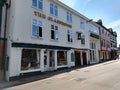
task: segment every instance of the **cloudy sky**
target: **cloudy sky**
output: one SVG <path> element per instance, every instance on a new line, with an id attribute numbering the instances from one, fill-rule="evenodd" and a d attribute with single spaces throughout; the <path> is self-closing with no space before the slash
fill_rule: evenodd
<path id="1" fill-rule="evenodd" d="M 109 28 L 112 27 L 114 31 L 116 31 L 118 35 L 118 44 L 120 44 L 120 0 L 58 0 L 64 3 L 72 8 L 77 11 L 84 15 L 90 19 L 94 19 L 92 20 L 97 21 L 98 19 L 102 19 L 104 25 Z"/>

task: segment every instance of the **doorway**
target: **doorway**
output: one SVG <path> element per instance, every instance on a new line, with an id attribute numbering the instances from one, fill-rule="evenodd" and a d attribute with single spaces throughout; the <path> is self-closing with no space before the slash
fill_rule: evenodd
<path id="1" fill-rule="evenodd" d="M 75 51 L 75 66 L 80 66 L 81 64 L 81 62 L 80 51 Z"/>
<path id="2" fill-rule="evenodd" d="M 83 65 L 87 65 L 87 56 L 86 52 L 82 52 L 83 64 Z"/>
<path id="3" fill-rule="evenodd" d="M 55 52 L 53 51 L 44 51 L 44 67 L 45 71 L 53 71 L 55 66 Z"/>
<path id="4" fill-rule="evenodd" d="M 3 80 L 5 75 L 5 53 L 6 53 L 6 48 L 5 48 L 5 50 L 4 50 L 4 54 L 3 54 L 3 43 L 4 43 L 4 40 L 0 40 L 0 80 Z M 5 47 L 6 47 L 6 44 L 5 44 Z M 5 42 L 5 43 L 7 43 Z"/>

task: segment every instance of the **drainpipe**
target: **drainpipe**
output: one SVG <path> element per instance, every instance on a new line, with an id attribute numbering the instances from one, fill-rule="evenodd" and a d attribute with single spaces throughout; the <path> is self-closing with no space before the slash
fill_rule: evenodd
<path id="1" fill-rule="evenodd" d="M 3 51 L 2 53 L 4 54 L 2 55 L 3 65 L 4 65 L 3 70 L 4 70 L 4 76 L 5 76 L 5 69 L 6 67 L 5 67 L 5 63 L 6 63 L 4 55 L 5 56 L 5 48 L 6 48 L 6 29 L 7 29 L 7 15 L 8 15 L 8 11 L 7 12 L 8 8 L 10 8 L 11 0 L 9 0 L 9 4 L 7 3 L 7 0 L 5 0 L 4 4 L 6 6 L 6 11 L 5 10 L 4 37 L 3 37 L 3 50 L 2 50 Z M 4 78 L 5 78 L 5 77 Z"/>

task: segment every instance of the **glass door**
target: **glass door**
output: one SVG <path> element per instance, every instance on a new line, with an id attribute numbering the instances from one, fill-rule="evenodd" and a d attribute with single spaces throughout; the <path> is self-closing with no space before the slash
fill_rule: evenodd
<path id="1" fill-rule="evenodd" d="M 55 52 L 54 51 L 50 51 L 49 54 L 49 66 L 50 70 L 54 70 L 55 62 Z"/>

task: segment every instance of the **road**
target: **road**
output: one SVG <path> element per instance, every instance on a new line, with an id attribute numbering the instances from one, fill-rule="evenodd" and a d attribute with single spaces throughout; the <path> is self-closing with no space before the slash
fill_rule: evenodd
<path id="1" fill-rule="evenodd" d="M 11 87 L 3 90 L 120 90 L 120 60 L 112 60 L 114 61 L 109 61 L 104 63 L 98 64 L 91 66 L 83 68 L 72 70 L 69 72 L 62 73 L 45 79 L 40 80 L 25 84 L 17 86 Z"/>

